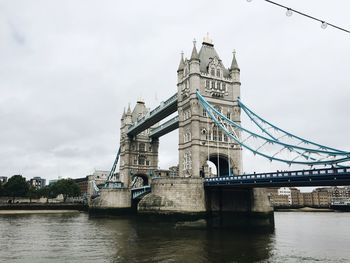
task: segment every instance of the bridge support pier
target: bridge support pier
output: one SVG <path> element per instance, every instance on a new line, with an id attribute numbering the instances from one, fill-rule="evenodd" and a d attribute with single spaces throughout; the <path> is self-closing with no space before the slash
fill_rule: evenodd
<path id="1" fill-rule="evenodd" d="M 100 189 L 100 196 L 96 197 L 96 198 L 91 200 L 89 204 L 89 212 L 97 214 L 124 214 L 132 212 L 131 203 L 131 192 L 129 188 L 119 188 L 115 189 Z"/>
<path id="2" fill-rule="evenodd" d="M 270 204 L 266 192 L 265 194 L 265 189 L 261 188 L 245 189 L 230 189 L 228 188 L 219 187 L 215 188 L 206 188 L 206 206 L 208 214 L 208 226 L 213 227 L 226 227 L 250 229 L 267 229 L 274 230 L 274 220 L 273 209 Z"/>
<path id="3" fill-rule="evenodd" d="M 172 178 L 154 178 L 151 184 L 152 192 L 144 197 L 138 204 L 138 212 L 144 214 L 176 215 L 187 217 L 187 216 L 194 217 L 204 217 L 206 212 L 205 203 L 205 196 L 204 192 L 203 179 L 198 177 L 197 178 L 185 177 L 174 177 Z"/>

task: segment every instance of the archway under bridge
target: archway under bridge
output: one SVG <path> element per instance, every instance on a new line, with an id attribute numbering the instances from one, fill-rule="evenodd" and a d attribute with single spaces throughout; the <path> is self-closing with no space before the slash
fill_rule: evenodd
<path id="1" fill-rule="evenodd" d="M 149 184 L 149 179 L 147 175 L 142 173 L 138 173 L 134 175 L 132 175 L 131 180 L 131 188 L 136 188 L 146 186 L 150 185 Z"/>
<path id="2" fill-rule="evenodd" d="M 230 162 L 228 156 L 223 154 L 213 154 L 209 155 L 209 158 L 206 158 L 203 168 L 205 166 L 209 167 L 206 169 L 204 169 L 204 177 L 208 177 L 213 175 L 221 177 L 231 176 L 233 175 L 233 171 L 232 162 Z"/>

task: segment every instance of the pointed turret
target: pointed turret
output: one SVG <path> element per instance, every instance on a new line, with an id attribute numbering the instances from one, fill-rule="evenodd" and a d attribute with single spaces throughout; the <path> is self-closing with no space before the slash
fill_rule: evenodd
<path id="1" fill-rule="evenodd" d="M 190 60 L 199 60 L 199 56 L 196 48 L 196 40 L 194 40 L 193 43 L 194 47 L 193 45 L 193 48 Z"/>
<path id="2" fill-rule="evenodd" d="M 125 107 L 124 106 L 123 113 L 121 119 L 123 121 L 126 115 L 125 111 Z"/>
<path id="3" fill-rule="evenodd" d="M 179 72 L 184 70 L 184 66 L 185 66 L 184 62 L 184 58 L 183 57 L 184 53 L 182 51 L 181 53 L 181 57 L 179 65 L 177 72 L 179 73 Z"/>
<path id="4" fill-rule="evenodd" d="M 128 116 L 132 114 L 131 111 L 130 107 L 130 103 L 129 102 L 127 111 L 126 115 Z"/>
<path id="5" fill-rule="evenodd" d="M 234 49 L 233 53 L 233 57 L 230 69 L 230 71 L 235 70 L 236 70 L 240 71 L 235 55 L 236 53 Z"/>

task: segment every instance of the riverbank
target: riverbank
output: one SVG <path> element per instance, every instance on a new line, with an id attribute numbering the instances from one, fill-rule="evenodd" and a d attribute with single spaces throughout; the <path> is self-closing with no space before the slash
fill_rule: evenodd
<path id="1" fill-rule="evenodd" d="M 274 211 L 279 212 L 336 212 L 336 210 L 329 208 L 314 208 L 310 207 L 292 208 L 285 208 L 287 207 L 280 208 L 276 208 L 275 206 Z"/>
<path id="2" fill-rule="evenodd" d="M 22 215 L 31 214 L 72 214 L 79 213 L 82 211 L 76 210 L 0 210 L 0 215 L 19 215 L 24 214 Z"/>
<path id="3" fill-rule="evenodd" d="M 63 211 L 66 210 L 87 211 L 88 209 L 87 205 L 82 204 L 68 203 L 17 203 L 13 204 L 0 204 L 0 211 L 5 210 L 45 210 L 50 211 L 55 210 L 59 210 Z"/>

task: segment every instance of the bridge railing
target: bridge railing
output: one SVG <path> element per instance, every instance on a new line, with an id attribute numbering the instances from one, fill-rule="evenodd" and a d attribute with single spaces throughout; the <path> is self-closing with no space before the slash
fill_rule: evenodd
<path id="1" fill-rule="evenodd" d="M 150 135 L 150 137 L 155 134 L 164 129 L 165 129 L 170 126 L 179 121 L 179 116 L 177 116 L 173 118 L 166 122 L 151 130 Z"/>
<path id="2" fill-rule="evenodd" d="M 233 176 L 213 177 L 204 179 L 206 185 L 224 182 L 241 181 L 243 180 L 247 182 L 252 181 L 258 182 L 260 180 L 280 178 L 289 178 L 317 176 L 323 176 L 335 175 L 350 174 L 350 167 L 344 167 L 342 168 L 333 168 L 317 169 L 309 170 L 287 171 L 281 171 L 265 173 L 249 174 L 245 175 Z"/>
<path id="3" fill-rule="evenodd" d="M 138 120 L 129 127 L 128 132 L 131 132 L 133 129 L 142 124 L 148 119 L 155 115 L 155 114 L 159 112 L 177 100 L 177 93 L 176 93 L 164 102 L 160 102 L 162 103 L 154 109 Z"/>
<path id="4" fill-rule="evenodd" d="M 147 185 L 147 186 L 140 187 L 131 189 L 132 199 L 137 199 L 135 198 L 141 197 L 141 196 L 151 192 L 151 186 Z"/>

